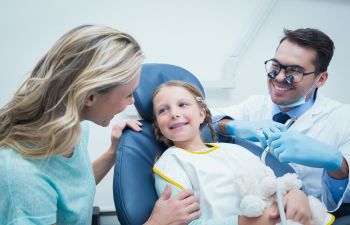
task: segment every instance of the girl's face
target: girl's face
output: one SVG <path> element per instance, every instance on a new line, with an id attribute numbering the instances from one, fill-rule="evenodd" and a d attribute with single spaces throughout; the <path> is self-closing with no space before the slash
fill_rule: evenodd
<path id="1" fill-rule="evenodd" d="M 99 125 L 104 127 L 108 126 L 113 117 L 117 114 L 121 112 L 129 105 L 134 103 L 133 93 L 138 86 L 140 74 L 140 69 L 134 78 L 130 82 L 120 86 L 114 88 L 107 93 L 103 94 L 95 93 L 89 96 L 85 103 L 82 115 L 83 119 L 91 121 Z"/>
<path id="2" fill-rule="evenodd" d="M 199 125 L 203 123 L 206 114 L 204 109 L 200 109 L 197 102 L 192 94 L 183 87 L 178 87 L 172 86 L 170 87 L 165 87 L 161 88 L 154 98 L 153 101 L 153 105 L 157 123 L 162 134 L 168 139 L 174 142 L 177 147 L 192 146 L 186 144 L 201 141 Z"/>

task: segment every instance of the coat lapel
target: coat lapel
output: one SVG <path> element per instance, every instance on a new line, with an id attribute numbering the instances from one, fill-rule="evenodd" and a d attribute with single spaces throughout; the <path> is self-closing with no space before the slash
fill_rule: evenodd
<path id="1" fill-rule="evenodd" d="M 337 102 L 335 102 L 326 98 L 321 95 L 318 95 L 313 106 L 297 119 L 296 123 L 292 126 L 293 130 L 297 130 L 302 132 L 307 130 L 312 127 L 316 123 L 325 115 L 329 113 L 331 111 L 337 106 Z"/>

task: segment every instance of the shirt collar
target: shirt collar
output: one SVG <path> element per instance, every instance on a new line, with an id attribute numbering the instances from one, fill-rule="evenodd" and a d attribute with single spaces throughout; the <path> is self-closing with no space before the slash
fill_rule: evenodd
<path id="1" fill-rule="evenodd" d="M 305 103 L 287 112 L 286 113 L 292 118 L 298 118 L 309 109 L 313 106 L 314 103 L 316 98 L 317 91 L 315 91 L 314 95 Z M 282 112 L 281 111 L 280 107 L 276 104 L 272 102 L 273 104 L 273 111 L 272 109 L 273 114 L 271 115 L 274 115 L 280 112 Z"/>

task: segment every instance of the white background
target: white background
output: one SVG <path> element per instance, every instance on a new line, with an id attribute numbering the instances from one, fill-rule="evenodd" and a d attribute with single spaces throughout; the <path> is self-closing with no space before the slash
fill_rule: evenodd
<path id="1" fill-rule="evenodd" d="M 346 103 L 350 103 L 350 93 L 347 88 L 350 82 L 349 66 L 350 4 L 349 0 L 221 0 L 99 0 L 29 0 L 14 0 L 10 1 L 0 0 L 0 63 L 1 67 L 0 78 L 0 106 L 4 105 L 11 97 L 26 73 L 30 71 L 39 59 L 61 35 L 76 26 L 83 24 L 96 24 L 107 25 L 129 33 L 139 41 L 147 57 L 145 62 L 166 63 L 174 64 L 184 67 L 193 73 L 205 84 L 209 105 L 214 107 L 237 103 L 252 94 L 266 94 L 266 78 L 263 62 L 272 57 L 282 34 L 283 28 L 294 29 L 302 27 L 311 27 L 320 29 L 329 35 L 335 43 L 336 48 L 334 56 L 329 68 L 329 79 L 326 85 L 319 91 L 323 94 Z M 101 128 L 91 124 L 89 150 L 92 160 L 108 147 L 110 128 Z M 112 171 L 97 188 L 95 203 L 104 210 L 114 210 L 112 191 Z M 240 42 L 240 38 L 249 28 L 258 22 L 259 26 L 257 32 L 248 37 L 250 41 L 248 46 L 240 56 L 235 73 L 232 73 L 229 57 Z M 234 89 L 209 88 L 211 82 L 228 79 L 234 85 Z M 264 4 L 273 5 L 271 12 L 262 16 L 259 10 Z M 265 15 L 267 20 L 261 20 Z M 129 110 L 129 115 L 134 111 Z"/>

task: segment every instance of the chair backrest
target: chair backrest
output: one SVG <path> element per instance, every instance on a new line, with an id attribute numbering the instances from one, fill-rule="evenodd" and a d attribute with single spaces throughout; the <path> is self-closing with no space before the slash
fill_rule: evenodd
<path id="1" fill-rule="evenodd" d="M 194 84 L 204 95 L 204 89 L 196 77 L 188 71 L 182 68 L 173 65 L 165 64 L 144 64 L 141 71 L 140 84 L 134 94 L 135 102 L 135 106 L 142 119 L 143 127 L 141 132 L 135 132 L 129 129 L 124 131 L 119 143 L 117 152 L 113 185 L 114 200 L 118 218 L 122 225 L 138 225 L 143 224 L 147 220 L 151 213 L 155 203 L 158 198 L 154 186 L 154 180 L 152 167 L 158 154 L 166 149 L 166 147 L 156 142 L 152 125 L 152 114 L 153 110 L 152 99 L 152 93 L 158 85 L 169 80 L 182 80 Z M 271 166 L 277 173 L 278 175 L 293 171 L 288 165 L 281 164 L 273 156 L 267 156 L 267 164 Z M 253 144 L 243 140 L 234 140 L 231 138 L 225 138 L 218 141 L 233 142 L 242 145 L 258 155 L 261 153 L 261 149 Z M 203 128 L 203 138 L 208 142 L 212 141 L 210 137 L 208 128 Z"/>
<path id="2" fill-rule="evenodd" d="M 153 92 L 157 86 L 169 80 L 180 80 L 195 84 L 198 89 L 204 94 L 203 88 L 197 78 L 187 70 L 173 65 L 165 64 L 143 64 L 141 70 L 140 83 L 134 94 L 135 106 L 142 119 L 143 126 L 141 132 L 134 132 L 127 128 L 123 133 L 118 146 L 114 175 L 113 188 L 114 198 L 118 219 L 122 225 L 137 225 L 142 224 L 149 218 L 155 202 L 158 198 L 154 187 L 154 181 L 152 167 L 158 154 L 166 149 L 166 147 L 156 142 L 152 125 L 152 115 L 153 111 L 152 96 Z"/>
<path id="3" fill-rule="evenodd" d="M 116 163 L 114 173 L 113 188 L 114 200 L 117 214 L 119 221 L 122 225 L 138 225 L 142 224 L 147 220 L 151 213 L 155 203 L 158 197 L 155 191 L 152 167 L 154 163 L 157 154 L 165 150 L 165 146 L 160 145 L 156 142 L 151 123 L 147 121 L 142 121 L 143 125 L 142 132 L 136 133 L 129 129 L 125 130 L 121 138 L 117 152 Z"/>

